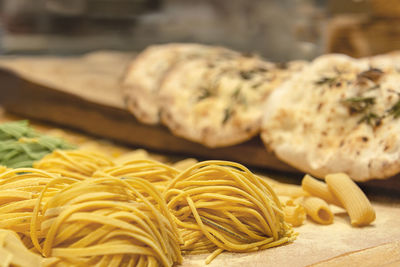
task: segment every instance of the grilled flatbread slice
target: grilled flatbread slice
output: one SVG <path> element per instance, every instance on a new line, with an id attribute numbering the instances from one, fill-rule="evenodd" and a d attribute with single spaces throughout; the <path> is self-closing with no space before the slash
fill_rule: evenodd
<path id="1" fill-rule="evenodd" d="M 187 59 L 199 57 L 211 57 L 216 54 L 222 53 L 237 54 L 236 52 L 224 48 L 197 44 L 172 43 L 170 44 L 150 46 L 141 53 L 130 65 L 122 82 L 124 99 L 127 108 L 141 122 L 149 124 L 159 124 L 159 114 L 158 93 L 160 85 L 165 75 L 176 62 Z"/>
<path id="2" fill-rule="evenodd" d="M 183 61 L 176 65 L 165 78 L 161 86 L 160 93 L 161 113 L 162 121 L 174 134 L 209 147 L 219 147 L 237 144 L 249 139 L 259 133 L 262 113 L 262 105 L 272 90 L 278 86 L 287 77 L 291 70 L 290 68 L 283 69 L 274 64 L 262 60 L 256 57 L 247 56 L 230 57 L 223 56 L 213 59 L 201 58 Z M 292 64 L 297 69 L 301 63 Z"/>
<path id="3" fill-rule="evenodd" d="M 382 178 L 389 177 L 400 172 L 400 139 L 399 135 L 400 127 L 400 73 L 394 68 L 387 68 L 383 71 L 379 69 L 370 68 L 370 64 L 363 60 L 358 60 L 342 55 L 326 55 L 318 58 L 272 93 L 267 102 L 264 110 L 263 123 L 261 137 L 267 147 L 275 152 L 278 158 L 305 172 L 321 177 L 329 173 L 344 172 L 348 174 L 356 181 L 363 181 L 374 178 Z"/>

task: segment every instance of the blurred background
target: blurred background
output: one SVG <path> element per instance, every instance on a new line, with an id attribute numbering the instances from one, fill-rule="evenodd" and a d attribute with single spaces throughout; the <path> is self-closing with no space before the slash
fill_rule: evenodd
<path id="1" fill-rule="evenodd" d="M 274 61 L 283 61 L 295 59 L 311 59 L 326 52 L 338 52 L 358 57 L 387 52 L 400 48 L 400 0 L 227 0 L 38 0 L 0 0 L 1 14 L 0 54 L 77 54 L 99 49 L 140 50 L 150 44 L 170 42 L 195 42 L 224 45 L 245 52 L 254 52 Z"/>

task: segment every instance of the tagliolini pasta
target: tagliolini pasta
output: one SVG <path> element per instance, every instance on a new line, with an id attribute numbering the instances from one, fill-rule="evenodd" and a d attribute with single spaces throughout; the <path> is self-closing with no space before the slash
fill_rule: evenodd
<path id="1" fill-rule="evenodd" d="M 58 177 L 57 175 L 33 168 L 19 168 L 15 169 L 10 169 L 0 174 L 0 228 L 13 230 L 23 236 L 29 237 L 30 225 L 33 210 L 38 197 L 40 193 L 48 184 L 50 182 Z M 58 187 L 49 187 L 47 192 L 43 197 L 43 202 L 61 189 Z"/>
<path id="2" fill-rule="evenodd" d="M 144 179 L 150 182 L 162 193 L 168 184 L 179 172 L 175 169 L 165 164 L 156 161 L 144 159 L 140 160 L 141 159 L 137 160 L 126 161 L 125 163 L 115 166 L 102 169 L 94 173 L 92 177 L 104 177 L 131 178 L 135 178 L 139 177 Z M 128 178 L 127 182 L 131 181 Z"/>
<path id="3" fill-rule="evenodd" d="M 207 253 L 214 251 L 205 262 L 209 262 L 224 250 L 238 252 L 248 252 L 280 245 L 294 240 L 296 236 L 291 228 L 284 220 L 284 214 L 279 199 L 270 186 L 263 180 L 252 173 L 245 167 L 236 163 L 224 161 L 205 161 L 194 165 L 181 173 L 169 184 L 164 194 L 166 200 L 176 222 L 180 229 L 184 242 L 181 248 L 184 253 Z"/>
<path id="4" fill-rule="evenodd" d="M 180 239 L 174 222 L 161 195 L 152 184 L 142 178 L 134 178 L 129 183 L 125 180 L 110 177 L 82 180 L 67 186 L 51 198 L 43 205 L 39 205 L 47 190 L 43 190 L 36 203 L 31 224 L 32 241 L 36 250 L 46 257 L 55 257 L 53 265 L 60 263 L 67 264 L 78 264 L 88 266 L 97 264 L 101 266 L 118 266 L 123 263 L 129 266 L 171 266 L 175 263 L 180 263 L 182 259 L 179 247 Z M 52 181 L 52 184 L 63 183 L 64 178 Z M 140 191 L 146 192 L 146 197 Z"/>
<path id="5" fill-rule="evenodd" d="M 58 174 L 65 177 L 69 177 L 79 179 L 81 180 L 86 179 L 92 176 L 94 172 L 104 167 L 114 166 L 115 165 L 112 159 L 105 155 L 104 154 L 86 150 L 70 150 L 64 151 L 60 150 L 56 150 L 49 154 L 44 157 L 39 161 L 34 164 L 34 168 L 45 170 L 49 172 Z"/>

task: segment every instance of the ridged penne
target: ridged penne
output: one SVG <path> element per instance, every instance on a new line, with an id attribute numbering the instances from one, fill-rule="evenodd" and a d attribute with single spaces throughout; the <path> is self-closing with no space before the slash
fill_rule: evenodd
<path id="1" fill-rule="evenodd" d="M 337 173 L 335 174 L 330 174 L 325 177 L 325 180 L 328 186 L 332 193 L 336 196 L 348 213 L 350 217 L 352 226 L 362 226 L 367 225 L 374 221 L 376 216 L 373 208 L 371 204 L 366 196 L 353 180 L 346 174 L 342 173 Z"/>
<path id="2" fill-rule="evenodd" d="M 322 224 L 329 224 L 333 223 L 333 219 L 334 217 L 332 212 L 329 207 L 328 203 L 327 203 L 322 199 L 315 197 L 305 197 L 302 202 L 302 204 L 306 211 L 307 215 L 308 215 L 316 222 Z"/>
<path id="3" fill-rule="evenodd" d="M 341 207 L 343 207 L 339 200 L 335 197 L 329 189 L 327 184 L 314 178 L 307 174 L 303 177 L 302 184 L 302 189 L 311 195 L 322 199 L 326 201 L 327 203 L 335 205 Z"/>
<path id="4" fill-rule="evenodd" d="M 279 197 L 280 200 L 283 205 L 282 207 L 284 215 L 284 220 L 289 223 L 293 226 L 295 227 L 299 226 L 303 224 L 306 218 L 306 212 L 304 208 L 301 204 L 297 203 L 296 203 L 290 198 L 285 196 L 283 197 Z"/>

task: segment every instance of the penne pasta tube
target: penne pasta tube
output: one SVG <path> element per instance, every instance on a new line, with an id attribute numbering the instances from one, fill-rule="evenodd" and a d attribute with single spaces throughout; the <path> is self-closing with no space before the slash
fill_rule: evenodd
<path id="1" fill-rule="evenodd" d="M 327 203 L 322 199 L 315 197 L 305 197 L 302 202 L 302 204 L 307 214 L 308 215 L 316 222 L 322 224 L 329 224 L 333 223 L 333 214 L 329 207 L 328 203 Z"/>
<path id="2" fill-rule="evenodd" d="M 328 185 L 325 183 L 316 179 L 311 176 L 307 174 L 303 177 L 302 184 L 302 189 L 311 195 L 322 199 L 326 201 L 327 203 L 335 205 L 339 207 L 343 207 L 339 200 L 335 197 L 329 189 Z"/>
<path id="3" fill-rule="evenodd" d="M 376 216 L 373 208 L 371 204 L 366 196 L 353 180 L 346 174 L 342 173 L 337 173 L 335 174 L 330 174 L 325 177 L 325 180 L 328 186 L 332 193 L 336 196 L 348 213 L 350 217 L 352 226 L 362 226 L 367 225 L 374 221 Z"/>

